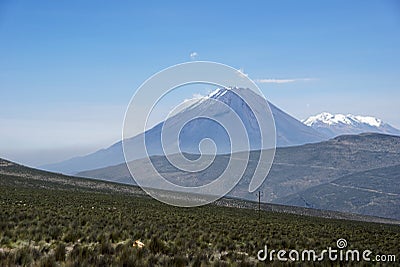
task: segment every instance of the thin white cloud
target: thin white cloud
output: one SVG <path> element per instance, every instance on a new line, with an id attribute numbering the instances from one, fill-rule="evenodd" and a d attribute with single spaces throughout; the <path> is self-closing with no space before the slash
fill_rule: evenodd
<path id="1" fill-rule="evenodd" d="M 199 99 L 204 97 L 202 94 L 196 93 L 192 95 L 194 96 L 191 98 L 195 99 Z"/>
<path id="2" fill-rule="evenodd" d="M 256 79 L 255 82 L 258 83 L 262 83 L 260 84 L 266 83 L 270 83 L 281 84 L 297 82 L 304 82 L 316 80 L 317 79 L 311 78 L 299 78 L 295 79 Z"/>
<path id="3" fill-rule="evenodd" d="M 185 104 L 183 103 L 187 103 L 191 104 L 191 102 L 195 102 L 195 101 L 206 97 L 207 96 L 198 93 L 194 93 L 196 94 L 193 94 L 191 98 L 185 98 L 180 105 Z"/>
<path id="4" fill-rule="evenodd" d="M 198 56 L 198 53 L 196 52 L 191 52 L 190 55 L 191 60 L 195 60 Z"/>

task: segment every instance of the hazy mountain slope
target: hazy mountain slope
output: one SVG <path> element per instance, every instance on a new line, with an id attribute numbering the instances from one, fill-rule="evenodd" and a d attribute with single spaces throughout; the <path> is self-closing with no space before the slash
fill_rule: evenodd
<path id="1" fill-rule="evenodd" d="M 116 165 L 97 169 L 80 172 L 76 174 L 77 176 L 84 177 L 100 179 L 114 182 L 130 184 L 135 184 L 135 183 L 128 170 L 126 163 L 123 163 Z"/>
<path id="2" fill-rule="evenodd" d="M 169 127 L 174 127 L 174 125 L 179 125 L 180 120 L 187 121 L 183 118 L 193 118 L 203 114 L 214 118 L 228 116 L 216 105 L 215 100 L 221 101 L 231 107 L 239 116 L 247 130 L 249 136 L 250 146 L 252 150 L 260 149 L 260 133 L 254 115 L 249 107 L 234 91 L 240 91 L 246 95 L 246 101 L 250 101 L 255 113 L 259 113 L 268 108 L 266 100 L 257 94 L 248 89 L 232 88 L 234 89 L 219 89 L 207 96 L 197 100 L 196 102 L 169 119 Z M 328 139 L 324 135 L 305 125 L 273 105 L 269 104 L 276 126 L 276 134 L 277 146 L 289 146 L 317 142 Z M 182 130 L 179 141 L 181 149 L 186 152 L 193 153 L 198 153 L 198 145 L 200 141 L 205 138 L 210 138 L 214 140 L 217 145 L 217 149 L 218 154 L 230 153 L 230 145 L 228 137 L 222 128 L 214 122 L 210 120 L 199 119 L 187 124 Z M 117 142 L 113 146 L 82 157 L 74 158 L 59 163 L 42 166 L 43 169 L 71 174 L 86 170 L 95 169 L 115 165 L 124 162 L 121 142 Z M 161 136 L 162 122 L 146 132 L 146 144 L 150 155 L 162 155 Z M 140 151 L 140 135 L 127 140 L 132 151 Z M 170 145 L 176 143 L 175 136 L 170 136 L 166 143 Z M 137 152 L 131 160 L 145 157 L 147 155 Z"/>
<path id="3" fill-rule="evenodd" d="M 16 195 L 34 197 L 32 193 L 38 194 L 38 190 L 52 191 L 69 198 L 76 199 L 76 194 L 83 194 L 101 195 L 105 194 L 109 195 L 113 207 L 115 204 L 115 196 L 119 199 L 125 195 L 131 200 L 143 199 L 147 202 L 152 200 L 143 190 L 138 187 L 130 185 L 124 185 L 104 181 L 68 176 L 39 170 L 28 167 L 6 160 L 0 158 L 0 188 L 8 192 L 12 191 L 14 196 Z M 277 216 L 289 216 L 284 214 L 291 214 L 335 219 L 394 224 L 399 225 L 400 221 L 390 219 L 347 213 L 312 209 L 308 208 L 262 203 L 260 209 L 274 212 L 275 216 L 280 213 L 283 214 Z M 254 210 L 259 207 L 257 203 L 238 199 L 227 198 L 223 198 L 210 205 Z M 86 203 L 90 207 L 99 203 Z M 48 196 L 44 196 L 44 200 L 48 204 Z M 6 201 L 14 201 L 6 196 Z M 59 210 L 59 206 L 53 210 Z M 58 198 L 52 198 L 53 200 Z"/>
<path id="4" fill-rule="evenodd" d="M 328 139 L 327 136 L 319 132 L 312 128 L 307 126 L 303 127 L 303 123 L 296 119 L 269 102 L 269 105 L 275 121 L 276 133 L 277 147 L 284 147 L 298 145 L 302 145 L 302 144 L 319 142 Z"/>
<path id="5" fill-rule="evenodd" d="M 124 161 L 124 158 L 122 150 L 121 142 L 118 142 L 105 149 L 101 149 L 93 153 L 83 156 L 76 157 L 57 163 L 40 166 L 41 169 L 68 174 L 73 174 L 79 171 L 83 170 L 94 169 L 98 168 L 103 167 L 105 163 L 112 165 L 118 164 Z"/>
<path id="6" fill-rule="evenodd" d="M 400 136 L 400 130 L 395 128 L 389 124 L 384 122 L 377 118 L 369 116 L 357 116 L 350 114 L 346 115 L 340 114 L 332 114 L 325 112 L 310 117 L 302 121 L 304 124 L 311 127 L 321 133 L 327 135 L 325 136 L 333 137 L 345 134 L 356 134 L 370 132 L 380 133 L 387 134 L 396 135 Z"/>
<path id="7" fill-rule="evenodd" d="M 400 161 L 400 137 L 378 134 L 362 134 L 355 136 L 341 136 L 328 141 L 294 147 L 278 148 L 276 152 L 276 156 L 270 173 L 260 189 L 264 193 L 263 197 L 267 202 L 284 203 L 286 197 L 290 196 L 316 186 L 328 183 L 340 177 L 362 171 L 398 165 Z M 221 155 L 216 157 L 215 164 L 202 172 L 195 174 L 178 171 L 166 161 L 165 157 L 156 157 L 152 158 L 155 166 L 166 178 L 175 183 L 190 186 L 208 183 L 217 174 L 221 173 L 226 165 L 228 159 L 228 155 Z M 90 171 L 82 172 L 78 175 L 122 182 L 133 182 L 125 163 L 116 166 Z M 250 162 L 243 178 L 237 186 L 229 195 L 255 201 L 256 195 L 248 193 L 248 185 L 253 171 L 257 162 L 258 152 L 252 151 Z M 381 188 L 387 187 L 387 181 L 382 179 Z"/>
<path id="8" fill-rule="evenodd" d="M 351 212 L 397 219 L 400 219 L 400 165 L 397 165 L 350 174 L 334 180 L 328 183 L 316 186 L 276 201 L 288 205 L 300 206 L 312 208 Z"/>

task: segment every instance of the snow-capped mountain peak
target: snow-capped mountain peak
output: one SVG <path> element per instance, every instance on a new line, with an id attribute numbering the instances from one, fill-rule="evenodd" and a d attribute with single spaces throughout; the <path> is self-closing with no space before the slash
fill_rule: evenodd
<path id="1" fill-rule="evenodd" d="M 312 126 L 316 124 L 321 123 L 329 125 L 342 124 L 352 125 L 359 124 L 359 123 L 364 124 L 375 127 L 378 127 L 382 125 L 382 120 L 379 119 L 374 117 L 368 116 L 357 116 L 350 114 L 345 115 L 341 114 L 333 114 L 326 112 L 324 112 L 317 115 L 313 116 L 312 116 L 305 120 L 303 120 L 303 123 L 309 126 Z"/>
<path id="2" fill-rule="evenodd" d="M 218 89 L 206 96 L 193 98 L 191 102 L 168 119 L 160 123 L 143 133 L 125 140 L 132 147 L 132 151 L 139 151 L 143 143 L 143 135 L 147 135 L 145 141 L 148 155 L 140 154 L 134 154 L 132 160 L 142 158 L 151 155 L 164 155 L 163 147 L 161 143 L 161 130 L 171 131 L 175 129 L 179 130 L 179 144 L 182 151 L 190 153 L 198 153 L 200 141 L 207 137 L 215 142 L 218 154 L 226 154 L 232 150 L 227 132 L 215 122 L 201 118 L 201 117 L 217 118 L 222 121 L 230 114 L 225 109 L 221 109 L 221 105 L 216 104 L 216 100 L 225 104 L 235 112 L 243 123 L 247 133 L 250 149 L 255 150 L 268 147 L 268 144 L 260 144 L 260 130 L 255 116 L 265 114 L 265 109 L 270 108 L 276 131 L 276 145 L 280 147 L 291 146 L 318 142 L 326 140 L 326 136 L 309 127 L 269 102 L 263 97 L 250 89 L 233 87 Z M 44 169 L 73 174 L 84 170 L 95 169 L 120 164 L 125 160 L 122 150 L 121 140 L 110 147 L 82 157 L 77 157 L 60 163 L 44 166 Z M 166 135 L 165 144 L 173 144 L 178 141 L 175 135 Z M 182 127 L 180 126 L 182 121 L 189 121 Z M 187 118 L 195 118 L 200 117 L 195 120 L 187 120 Z M 232 124 L 233 130 L 236 124 Z M 242 98 L 238 95 L 245 96 Z"/>
<path id="3" fill-rule="evenodd" d="M 345 115 L 341 114 L 332 114 L 327 112 L 323 112 L 314 116 L 312 116 L 302 121 L 306 125 L 311 127 L 328 136 L 333 137 L 344 134 L 357 134 L 367 132 L 375 132 L 379 133 L 396 135 L 400 135 L 400 130 L 397 129 L 379 119 L 375 117 L 369 116 L 354 115 L 350 114 Z"/>

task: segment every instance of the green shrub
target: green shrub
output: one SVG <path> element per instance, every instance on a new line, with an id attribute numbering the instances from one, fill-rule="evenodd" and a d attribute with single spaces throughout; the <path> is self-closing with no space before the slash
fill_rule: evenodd
<path id="1" fill-rule="evenodd" d="M 165 253 L 167 249 L 163 241 L 162 241 L 155 236 L 153 236 L 149 244 L 149 248 L 151 252 L 155 254 L 160 253 Z"/>
<path id="2" fill-rule="evenodd" d="M 66 255 L 65 244 L 63 243 L 58 243 L 56 247 L 54 252 L 55 260 L 58 261 L 65 261 L 65 253 Z"/>
<path id="3" fill-rule="evenodd" d="M 45 256 L 40 260 L 39 265 L 41 267 L 53 267 L 57 266 L 56 260 L 54 256 L 55 255 L 49 255 Z"/>

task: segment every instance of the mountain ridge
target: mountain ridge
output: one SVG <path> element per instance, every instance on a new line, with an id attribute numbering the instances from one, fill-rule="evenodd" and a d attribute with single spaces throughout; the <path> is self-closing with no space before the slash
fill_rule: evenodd
<path id="1" fill-rule="evenodd" d="M 333 114 L 326 112 L 321 113 L 302 120 L 304 124 L 329 137 L 335 137 L 340 135 L 349 134 L 358 134 L 368 132 L 372 132 L 395 135 L 400 136 L 400 130 L 394 127 L 378 118 L 370 116 L 366 116 L 347 114 L 348 115 L 338 114 Z"/>
<path id="2" fill-rule="evenodd" d="M 400 210 L 400 165 L 394 165 L 392 166 L 382 167 L 354 173 L 340 177 L 330 182 L 315 186 L 295 194 L 286 197 L 279 202 L 285 205 L 290 205 L 297 206 L 320 209 L 333 209 L 339 211 L 351 212 L 368 215 L 375 214 L 384 206 L 388 217 L 399 218 Z"/>

